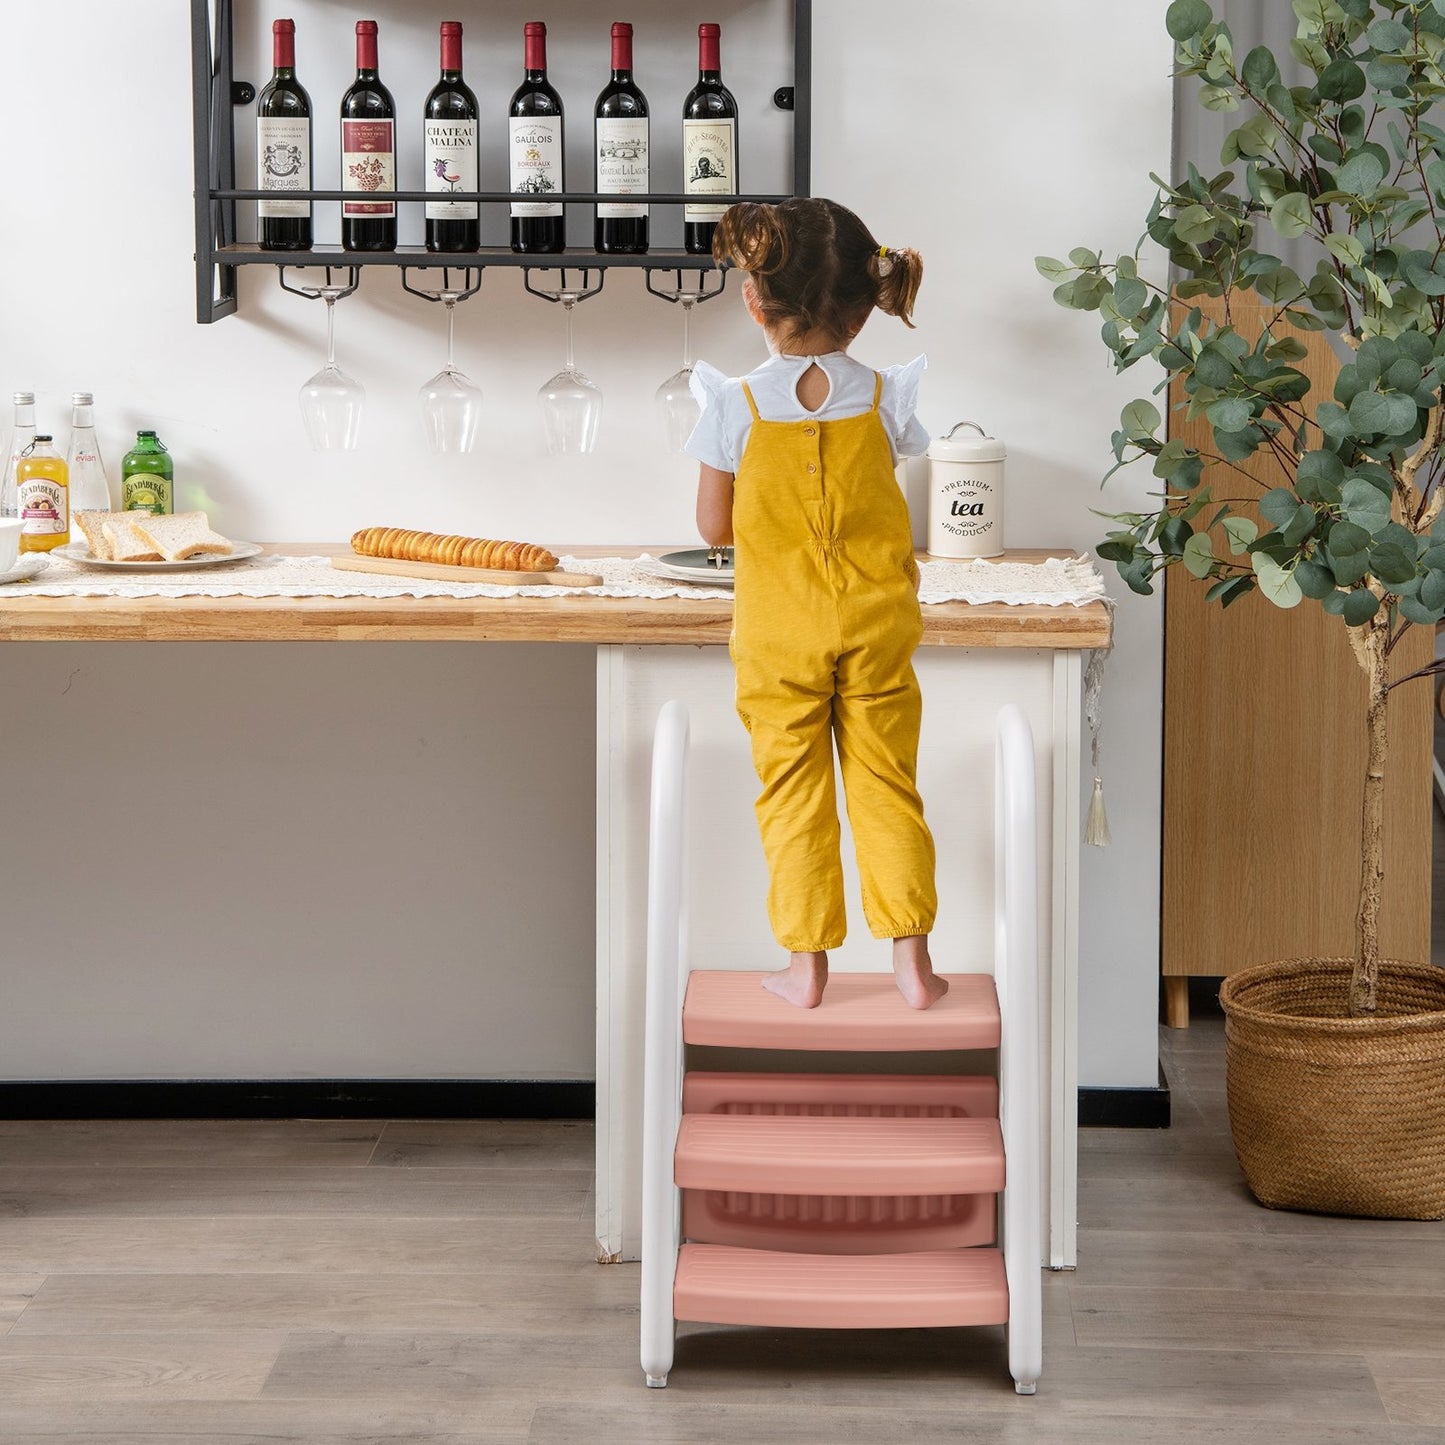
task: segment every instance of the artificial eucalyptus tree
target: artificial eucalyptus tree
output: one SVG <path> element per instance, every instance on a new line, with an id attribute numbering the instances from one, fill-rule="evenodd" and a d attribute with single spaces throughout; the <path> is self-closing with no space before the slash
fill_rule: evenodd
<path id="1" fill-rule="evenodd" d="M 1393 688 L 1440 670 L 1441 663 L 1393 677 L 1390 656 L 1411 626 L 1433 627 L 1445 614 L 1445 497 L 1440 386 L 1445 370 L 1445 129 L 1431 117 L 1445 90 L 1445 0 L 1292 0 L 1299 27 L 1285 65 L 1264 45 L 1236 57 L 1230 32 L 1204 0 L 1173 0 L 1165 14 L 1180 74 L 1198 77 L 1203 105 L 1240 116 L 1224 142 L 1221 173 L 1207 178 L 1193 166 L 1173 185 L 1162 181 L 1147 218 L 1147 236 L 1166 250 L 1176 278 L 1172 290 L 1139 274 L 1138 252 L 1108 261 L 1086 248 L 1036 262 L 1061 305 L 1102 315 L 1101 335 L 1119 371 L 1152 356 L 1183 393 L 1188 419 L 1206 418 L 1213 444 L 1204 450 L 1161 436 L 1161 410 L 1148 399 L 1130 402 L 1113 437 L 1115 468 L 1148 458 L 1162 486 L 1158 510 L 1111 515 L 1118 526 L 1098 548 L 1135 592 L 1150 593 L 1154 575 L 1175 564 L 1209 583 L 1207 597 L 1227 606 L 1256 590 L 1282 609 L 1310 599 L 1341 618 L 1369 687 L 1357 952 L 1348 1005 L 1353 1015 L 1375 1009 L 1388 696 Z M 1296 332 L 1324 330 L 1340 338 L 1343 361 L 1332 396 L 1317 396 L 1296 364 L 1306 354 Z M 1319 258 L 1312 275 L 1300 275 L 1273 253 L 1276 238 L 1314 237 Z M 1231 325 L 1231 300 L 1247 293 L 1271 311 L 1263 333 L 1249 340 Z M 1257 489 L 1257 520 L 1212 497 L 1219 479 L 1243 477 Z M 1256 452 L 1273 457 L 1286 483 L 1267 490 L 1244 465 Z M 1209 318 L 1192 300 L 1220 297 Z"/>

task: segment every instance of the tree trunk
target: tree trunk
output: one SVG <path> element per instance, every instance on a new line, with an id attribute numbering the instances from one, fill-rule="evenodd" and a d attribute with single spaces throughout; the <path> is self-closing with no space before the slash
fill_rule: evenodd
<path id="1" fill-rule="evenodd" d="M 1367 730 L 1367 761 L 1361 817 L 1361 862 L 1356 955 L 1349 993 L 1349 1011 L 1352 1016 L 1375 1012 L 1379 951 L 1378 928 L 1383 876 L 1383 833 L 1385 765 L 1387 750 L 1388 661 L 1385 652 L 1388 614 L 1383 610 L 1365 627 L 1356 650 L 1366 674 L 1368 693 Z"/>

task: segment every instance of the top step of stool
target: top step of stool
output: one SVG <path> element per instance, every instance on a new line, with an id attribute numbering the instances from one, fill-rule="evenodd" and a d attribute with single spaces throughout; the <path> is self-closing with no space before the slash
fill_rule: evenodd
<path id="1" fill-rule="evenodd" d="M 762 987 L 763 973 L 756 971 L 701 970 L 690 973 L 683 1011 L 683 1036 L 685 1043 L 723 1047 L 887 1052 L 992 1048 L 999 1044 L 1000 1018 L 994 980 L 989 974 L 949 974 L 950 991 L 928 1010 L 913 1010 L 902 1000 L 892 974 L 833 972 L 820 1007 L 809 1010 L 793 1006 Z"/>

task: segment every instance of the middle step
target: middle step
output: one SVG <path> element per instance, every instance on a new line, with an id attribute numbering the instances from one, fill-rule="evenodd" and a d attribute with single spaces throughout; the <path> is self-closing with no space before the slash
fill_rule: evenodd
<path id="1" fill-rule="evenodd" d="M 1005 1163 L 1000 1125 L 995 1118 L 895 1118 L 703 1114 L 683 1116 L 675 1153 L 674 1180 L 680 1188 L 755 1193 L 826 1195 L 940 1195 L 997 1193 L 1005 1187 Z"/>

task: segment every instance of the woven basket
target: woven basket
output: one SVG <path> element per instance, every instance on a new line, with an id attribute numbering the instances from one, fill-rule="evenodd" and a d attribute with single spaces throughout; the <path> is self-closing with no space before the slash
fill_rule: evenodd
<path id="1" fill-rule="evenodd" d="M 1350 1018 L 1347 1001 L 1352 959 L 1272 961 L 1227 977 L 1219 994 L 1226 1018 L 1228 1108 L 1235 1150 L 1252 1193 L 1268 1207 L 1382 1218 L 1437 1219 L 1445 1216 L 1445 968 L 1381 961 L 1375 1015 Z"/>

